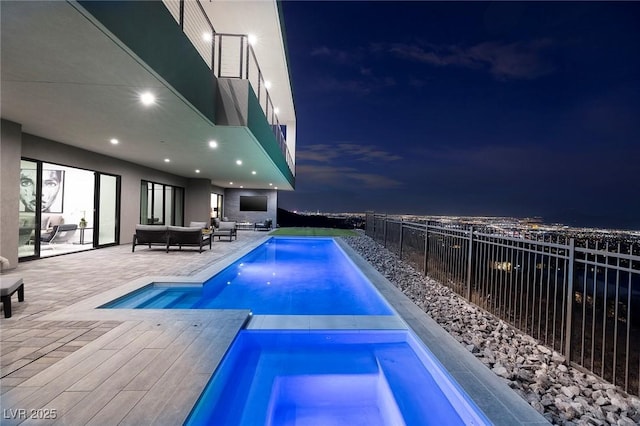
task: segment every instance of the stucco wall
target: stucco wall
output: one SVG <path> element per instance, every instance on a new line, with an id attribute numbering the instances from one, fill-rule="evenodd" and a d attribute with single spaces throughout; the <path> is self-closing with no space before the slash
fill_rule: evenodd
<path id="1" fill-rule="evenodd" d="M 1 132 L 0 141 L 0 256 L 7 258 L 10 263 L 10 269 L 16 268 L 18 261 L 18 251 L 19 195 L 21 144 L 21 125 L 3 119 L 0 123 Z"/>
<path id="2" fill-rule="evenodd" d="M 184 223 L 187 227 L 191 221 L 199 221 L 209 223 L 210 215 L 210 205 L 211 183 L 209 179 L 188 179 L 188 185 L 185 192 L 185 218 Z"/>

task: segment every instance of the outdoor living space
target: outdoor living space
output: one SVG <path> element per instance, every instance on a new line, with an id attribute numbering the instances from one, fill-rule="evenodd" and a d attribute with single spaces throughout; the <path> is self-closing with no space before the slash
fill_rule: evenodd
<path id="1" fill-rule="evenodd" d="M 191 277 L 215 263 L 252 247 L 267 236 L 263 233 L 245 233 L 238 240 L 213 245 L 212 250 L 199 251 L 188 249 L 166 251 L 141 247 L 133 254 L 129 244 L 21 263 L 11 274 L 20 274 L 25 284 L 25 301 L 19 302 L 14 294 L 12 318 L 0 320 L 1 367 L 0 389 L 3 409 L 16 409 L 3 418 L 2 424 L 20 423 L 28 417 L 31 409 L 38 410 L 39 418 L 62 419 L 68 424 L 83 424 L 89 421 L 114 424 L 121 420 L 133 424 L 178 424 L 188 413 L 228 345 L 247 319 L 248 311 L 217 312 L 195 311 L 188 313 L 181 311 L 131 317 L 116 311 L 102 310 L 98 313 L 103 319 L 93 319 L 79 313 L 57 314 L 60 319 L 50 320 L 51 315 L 74 304 L 131 282 L 149 277 L 178 276 Z M 124 417 L 135 403 L 140 408 L 135 416 Z"/>
<path id="2" fill-rule="evenodd" d="M 94 309 L 101 304 L 150 282 L 169 281 L 171 276 L 183 276 L 186 283 L 199 281 L 203 274 L 220 269 L 269 238 L 270 234 L 250 232 L 229 243 L 214 243 L 213 248 L 202 253 L 141 249 L 132 254 L 126 245 L 19 264 L 18 271 L 25 281 L 25 302 L 15 303 L 13 318 L 1 320 L 2 336 L 2 376 L 0 384 L 4 408 L 11 409 L 7 424 L 18 424 L 32 414 L 42 418 L 76 424 L 179 424 L 184 421 L 237 333 L 246 326 L 251 317 L 249 310 L 164 310 Z M 487 369 L 477 369 L 473 357 L 363 260 L 355 258 L 357 265 L 424 342 L 439 355 L 451 358 L 445 366 L 495 424 L 544 424 L 545 420 Z M 347 243 L 339 242 L 343 250 L 348 250 Z M 263 326 L 257 323 L 249 328 Z"/>

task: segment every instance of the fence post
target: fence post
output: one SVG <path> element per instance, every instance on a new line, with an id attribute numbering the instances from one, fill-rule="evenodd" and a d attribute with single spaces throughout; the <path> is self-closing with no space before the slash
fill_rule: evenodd
<path id="1" fill-rule="evenodd" d="M 425 224 L 425 240 L 424 261 L 424 265 L 423 269 L 425 277 L 427 275 L 428 267 L 428 220 Z"/>
<path id="2" fill-rule="evenodd" d="M 403 234 L 403 218 L 401 218 L 400 225 L 400 229 L 399 248 L 399 259 L 402 260 L 402 256 Z"/>
<path id="3" fill-rule="evenodd" d="M 572 237 L 569 241 L 569 245 L 568 249 L 569 253 L 568 266 L 568 278 L 567 289 L 566 312 L 565 337 L 565 342 L 564 355 L 569 363 L 571 360 L 571 340 L 572 320 L 574 292 L 573 288 L 574 280 L 575 247 L 575 239 Z"/>
<path id="4" fill-rule="evenodd" d="M 387 238 L 386 234 L 387 226 L 387 217 L 386 213 L 384 217 L 383 230 L 383 245 L 386 249 L 387 245 Z"/>
<path id="5" fill-rule="evenodd" d="M 467 268 L 466 287 L 467 285 L 466 291 L 466 295 L 467 301 L 471 301 L 471 283 L 472 269 L 473 247 L 473 226 L 470 226 L 469 233 L 469 244 L 468 251 Z"/>

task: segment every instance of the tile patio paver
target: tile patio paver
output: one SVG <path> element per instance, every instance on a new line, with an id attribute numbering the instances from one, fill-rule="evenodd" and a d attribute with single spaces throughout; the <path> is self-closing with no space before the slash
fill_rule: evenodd
<path id="1" fill-rule="evenodd" d="M 209 270 L 215 262 L 232 258 L 256 245 L 265 238 L 265 233 L 241 232 L 237 241 L 214 243 L 212 250 L 199 253 L 190 250 L 172 251 L 140 249 L 131 254 L 130 245 L 125 245 L 20 263 L 12 273 L 23 277 L 25 284 L 25 301 L 13 304 L 13 316 L 9 319 L 0 318 L 0 391 L 3 409 L 27 409 L 57 409 L 55 422 L 62 424 L 111 423 L 117 418 L 133 420 L 148 417 L 145 407 L 155 407 L 152 415 L 158 424 L 170 424 L 182 422 L 236 333 L 246 320 L 247 311 L 229 311 L 211 314 L 204 311 L 194 314 L 145 315 L 141 318 L 128 318 L 128 311 L 99 310 L 88 316 L 81 311 L 67 310 L 70 306 L 130 282 L 152 276 L 192 278 Z M 5 419 L 2 424 L 20 424 L 24 419 Z M 167 404 L 165 398 L 171 398 L 177 405 Z"/>

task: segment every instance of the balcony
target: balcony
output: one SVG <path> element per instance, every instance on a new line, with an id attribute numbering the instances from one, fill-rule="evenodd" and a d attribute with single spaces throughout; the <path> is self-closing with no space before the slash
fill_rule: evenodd
<path id="1" fill-rule="evenodd" d="M 216 78 L 223 79 L 246 80 L 249 84 L 278 144 L 280 151 L 285 159 L 291 173 L 295 175 L 295 168 L 293 158 L 290 153 L 286 135 L 287 124 L 280 121 L 278 108 L 274 106 L 274 102 L 270 93 L 270 84 L 266 79 L 256 57 L 249 34 L 235 34 L 216 32 L 209 16 L 215 14 L 215 10 L 207 10 L 199 0 L 188 1 L 182 0 L 164 0 L 162 1 Z M 222 125 L 229 124 L 223 119 L 217 118 L 216 123 Z"/>

